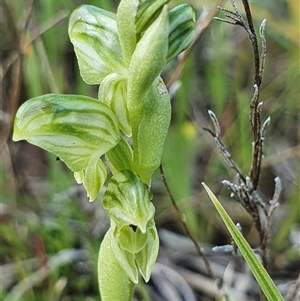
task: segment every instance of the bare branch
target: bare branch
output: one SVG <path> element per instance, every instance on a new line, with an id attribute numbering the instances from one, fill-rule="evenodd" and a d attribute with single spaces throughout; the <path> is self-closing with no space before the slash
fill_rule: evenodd
<path id="1" fill-rule="evenodd" d="M 209 262 L 203 250 L 204 249 L 199 246 L 199 244 L 190 232 L 185 220 L 182 216 L 180 210 L 177 205 L 168 185 L 167 180 L 166 182 L 165 176 L 162 165 L 160 165 L 160 172 L 163 182 L 168 194 L 172 204 L 175 210 L 179 220 L 186 234 L 191 240 L 193 243 L 199 257 L 203 260 L 205 267 L 207 273 L 209 277 L 215 281 L 220 291 L 221 285 L 215 276 L 212 270 Z"/>
<path id="2" fill-rule="evenodd" d="M 209 113 L 210 118 L 212 121 L 215 131 L 216 138 L 217 137 L 221 136 L 220 135 L 220 128 L 218 120 L 215 114 L 210 110 L 208 110 L 208 115 Z"/>
<path id="3" fill-rule="evenodd" d="M 261 81 L 262 81 L 264 73 L 265 65 L 266 51 L 267 49 L 266 44 L 265 33 L 266 19 L 264 19 L 261 24 L 260 27 L 259 32 L 262 46 L 261 51 L 261 56 L 260 67 L 259 74 Z"/>
<path id="4" fill-rule="evenodd" d="M 230 169 L 235 172 L 244 183 L 246 183 L 246 180 L 242 173 L 232 158 L 230 153 L 227 150 L 220 139 L 219 138 L 220 132 L 220 128 L 219 123 L 216 116 L 212 111 L 208 110 L 208 113 L 215 129 L 215 133 L 209 129 L 204 127 L 203 130 L 204 130 L 210 133 L 214 138 L 217 145 L 222 158 L 224 162 L 228 167 Z"/>
<path id="5" fill-rule="evenodd" d="M 265 132 L 265 131 L 267 127 L 270 123 L 271 118 L 269 117 L 268 117 L 263 124 L 261 128 L 261 140 L 264 140 Z"/>
<path id="6" fill-rule="evenodd" d="M 221 7 L 219 7 L 219 10 L 226 12 L 225 16 L 232 20 L 228 20 L 220 18 L 214 18 L 219 21 L 220 21 L 234 25 L 239 25 L 243 27 L 247 32 L 252 45 L 253 56 L 254 66 L 254 84 L 260 87 L 262 79 L 261 74 L 262 69 L 260 65 L 260 58 L 258 44 L 256 35 L 252 19 L 251 11 L 249 5 L 248 0 L 242 0 L 246 16 L 247 21 L 245 21 L 239 10 L 236 5 L 234 0 L 231 0 L 231 4 L 234 10 L 233 12 L 229 10 Z"/>
<path id="7" fill-rule="evenodd" d="M 279 177 L 276 177 L 274 181 L 275 181 L 275 188 L 273 198 L 270 202 L 270 206 L 266 215 L 267 217 L 267 222 L 265 228 L 263 239 L 260 246 L 266 262 L 265 264 L 268 269 L 269 262 L 267 254 L 267 247 L 270 236 L 271 230 L 271 223 L 273 214 L 278 207 L 279 205 L 279 197 L 281 192 L 282 186 L 281 181 Z"/>

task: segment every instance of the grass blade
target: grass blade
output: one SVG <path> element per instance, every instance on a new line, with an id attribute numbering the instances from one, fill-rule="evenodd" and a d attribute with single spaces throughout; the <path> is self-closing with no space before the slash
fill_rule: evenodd
<path id="1" fill-rule="evenodd" d="M 265 269 L 257 258 L 255 254 L 243 236 L 237 228 L 221 204 L 217 199 L 210 189 L 209 189 L 204 182 L 202 184 L 221 217 L 244 258 L 248 264 L 253 274 L 266 297 L 270 301 L 284 301 L 276 286 Z"/>

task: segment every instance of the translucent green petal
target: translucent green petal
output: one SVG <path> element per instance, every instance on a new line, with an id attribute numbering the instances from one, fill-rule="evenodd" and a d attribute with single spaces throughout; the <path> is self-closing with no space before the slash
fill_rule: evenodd
<path id="1" fill-rule="evenodd" d="M 144 247 L 147 241 L 147 235 L 148 237 L 147 231 L 143 233 L 140 228 L 133 225 L 124 225 L 124 226 L 120 228 L 118 233 L 119 241 L 121 248 L 131 253 L 137 253 L 141 251 Z"/>
<path id="2" fill-rule="evenodd" d="M 106 167 L 105 166 L 100 159 L 97 154 L 93 156 L 92 156 L 87 166 L 84 171 L 84 176 L 83 183 L 86 190 L 89 198 L 91 202 L 92 201 L 95 200 L 106 179 L 107 175 Z"/>
<path id="3" fill-rule="evenodd" d="M 121 73 L 126 72 L 124 63 L 122 57 L 122 53 L 118 37 L 115 14 L 90 5 L 83 5 L 74 11 L 71 16 L 69 22 L 69 35 L 77 57 L 82 78 L 87 84 L 99 84 L 105 76 L 111 73 L 117 72 Z"/>
<path id="4" fill-rule="evenodd" d="M 159 249 L 159 239 L 157 231 L 154 222 L 154 220 L 150 220 L 147 229 L 147 242 L 145 246 L 141 251 L 137 253 L 135 257 L 139 270 L 143 277 L 146 282 L 148 282 L 150 278 L 153 267 L 156 261 Z"/>
<path id="5" fill-rule="evenodd" d="M 98 98 L 106 104 L 114 112 L 118 119 L 120 128 L 127 136 L 131 136 L 131 128 L 129 123 L 129 119 L 126 102 L 127 102 L 127 81 L 125 77 L 120 74 L 112 73 L 104 78 L 99 88 Z"/>
<path id="6" fill-rule="evenodd" d="M 115 257 L 119 264 L 133 283 L 138 283 L 138 269 L 135 260 L 135 254 L 127 251 L 121 247 L 120 242 L 119 244 L 118 232 L 119 230 L 115 223 L 111 220 L 111 226 L 110 230 L 112 230 L 112 232 L 110 242 L 111 249 Z"/>
<path id="7" fill-rule="evenodd" d="M 116 118 L 112 111 L 104 104 L 95 99 L 86 96 L 51 94 L 46 95 L 34 98 L 24 103 L 19 109 L 15 118 L 13 138 L 14 141 L 25 140 L 44 149 L 53 153 L 66 163 L 71 170 L 78 172 L 85 168 L 90 160 L 91 156 L 95 155 L 99 157 L 117 145 L 120 139 L 120 135 Z"/>
<path id="8" fill-rule="evenodd" d="M 194 38 L 195 34 L 195 12 L 193 8 L 189 4 L 185 4 L 174 7 L 169 13 L 169 29 L 168 46 L 168 50 L 167 61 L 169 61 L 176 56 L 190 45 Z"/>
<path id="9" fill-rule="evenodd" d="M 74 172 L 74 177 L 76 181 L 78 184 L 82 184 L 84 179 L 84 171 L 82 170 L 78 172 Z"/>

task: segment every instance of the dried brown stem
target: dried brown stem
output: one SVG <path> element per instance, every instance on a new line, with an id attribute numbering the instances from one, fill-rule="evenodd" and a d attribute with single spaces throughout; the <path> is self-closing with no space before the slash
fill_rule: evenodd
<path id="1" fill-rule="evenodd" d="M 233 11 L 226 9 L 220 8 L 228 19 L 216 18 L 217 20 L 234 25 L 242 26 L 246 31 L 250 39 L 252 47 L 254 68 L 253 91 L 253 95 L 250 104 L 250 122 L 253 138 L 252 160 L 249 177 L 244 177 L 234 166 L 234 162 L 229 153 L 219 139 L 218 135 L 208 130 L 215 139 L 224 161 L 230 169 L 237 171 L 239 178 L 239 184 L 237 185 L 227 181 L 223 181 L 223 184 L 227 186 L 231 191 L 231 196 L 243 205 L 252 217 L 259 236 L 259 244 L 261 251 L 263 265 L 268 269 L 267 247 L 267 243 L 269 235 L 271 215 L 276 207 L 265 205 L 257 194 L 257 189 L 260 177 L 263 154 L 263 146 L 265 131 L 270 121 L 268 117 L 264 123 L 261 122 L 261 110 L 262 102 L 259 101 L 259 91 L 264 72 L 266 52 L 265 26 L 266 22 L 265 20 L 261 23 L 259 33 L 262 45 L 261 50 L 261 55 L 260 57 L 257 38 L 254 27 L 250 8 L 248 0 L 242 0 L 246 16 L 246 21 L 242 16 L 237 7 L 234 0 L 231 0 Z M 267 218 L 267 222 L 266 229 L 262 229 L 259 212 L 259 207 L 262 208 Z M 211 113 L 209 113 L 215 128 L 216 118 L 212 119 Z M 279 180 L 275 180 L 278 191 Z M 263 294 L 260 300 L 264 300 Z M 274 194 L 274 199 L 278 198 Z"/>
<path id="2" fill-rule="evenodd" d="M 252 44 L 253 55 L 254 63 L 254 69 L 255 67 L 254 74 L 254 84 L 256 84 L 259 88 L 261 84 L 260 67 L 260 58 L 258 44 L 256 35 L 253 23 L 251 11 L 248 0 L 242 0 L 242 1 L 246 15 L 248 26 L 248 30 L 247 31 Z"/>
<path id="3" fill-rule="evenodd" d="M 160 165 L 160 173 L 165 187 L 167 191 L 168 195 L 177 215 L 180 222 L 186 234 L 191 240 L 193 243 L 197 253 L 204 263 L 206 271 L 209 277 L 217 282 L 218 287 L 220 286 L 219 285 L 215 276 L 212 270 L 209 262 L 207 258 L 202 249 L 197 241 L 193 236 L 189 230 L 189 229 L 184 219 L 181 214 L 180 210 L 177 205 L 168 185 L 166 180 L 165 177 L 162 165 Z"/>

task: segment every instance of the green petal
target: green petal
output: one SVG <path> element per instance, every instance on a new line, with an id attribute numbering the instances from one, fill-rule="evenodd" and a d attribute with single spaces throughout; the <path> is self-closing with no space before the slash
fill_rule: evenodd
<path id="1" fill-rule="evenodd" d="M 157 231 L 154 222 L 154 220 L 150 220 L 147 229 L 147 242 L 145 246 L 141 251 L 137 253 L 135 257 L 139 270 L 143 277 L 146 282 L 148 282 L 150 278 L 153 267 L 156 261 L 159 249 L 159 239 Z"/>
<path id="2" fill-rule="evenodd" d="M 120 228 L 117 235 L 118 235 L 119 241 L 121 248 L 131 253 L 137 253 L 141 251 L 144 247 L 147 241 L 147 236 L 148 238 L 147 230 L 144 234 L 140 229 L 141 228 L 134 226 L 136 225 L 124 225 L 124 226 Z"/>
<path id="3" fill-rule="evenodd" d="M 129 119 L 126 102 L 127 102 L 127 82 L 126 78 L 122 75 L 113 73 L 104 78 L 99 88 L 98 98 L 108 106 L 114 112 L 118 119 L 120 128 L 127 136 L 131 136 L 131 128 L 129 123 Z"/>
<path id="4" fill-rule="evenodd" d="M 125 249 L 121 248 L 118 237 L 117 232 L 118 234 L 118 229 L 116 225 L 112 220 L 111 222 L 111 226 L 112 232 L 110 242 L 111 249 L 115 257 L 119 264 L 133 283 L 138 283 L 138 269 L 135 260 L 135 254 L 126 251 Z"/>
<path id="5" fill-rule="evenodd" d="M 78 184 L 82 184 L 84 179 L 84 171 L 82 170 L 78 172 L 74 172 L 74 177 L 76 181 Z"/>
<path id="6" fill-rule="evenodd" d="M 195 12 L 193 8 L 189 4 L 185 4 L 174 7 L 169 13 L 169 29 L 168 46 L 168 50 L 167 61 L 169 61 L 176 56 L 190 45 L 194 38 L 195 34 Z"/>
<path id="7" fill-rule="evenodd" d="M 34 98 L 24 103 L 19 109 L 15 117 L 13 141 L 25 140 L 44 149 L 53 153 L 66 163 L 69 168 L 75 172 L 79 172 L 85 168 L 90 160 L 91 156 L 95 155 L 99 157 L 117 145 L 120 139 L 120 135 L 116 118 L 112 111 L 104 104 L 97 100 L 89 97 L 74 95 L 50 94 Z"/>
<path id="8" fill-rule="evenodd" d="M 116 72 L 122 73 L 126 71 L 122 57 L 122 53 L 118 37 L 115 14 L 90 5 L 83 5 L 74 11 L 71 16 L 69 22 L 69 35 L 77 57 L 82 78 L 87 84 L 99 84 L 106 75 Z"/>
<path id="9" fill-rule="evenodd" d="M 106 167 L 105 166 L 101 160 L 96 153 L 90 160 L 85 170 L 84 171 L 84 176 L 83 183 L 86 190 L 89 198 L 91 202 L 92 201 L 95 200 L 106 179 L 107 175 Z"/>

